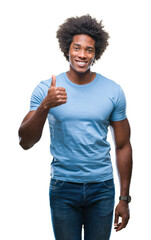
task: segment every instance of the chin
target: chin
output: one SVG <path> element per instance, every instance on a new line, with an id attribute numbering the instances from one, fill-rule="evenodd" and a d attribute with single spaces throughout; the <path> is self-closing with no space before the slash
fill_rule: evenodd
<path id="1" fill-rule="evenodd" d="M 74 70 L 78 73 L 85 73 L 89 71 L 91 69 L 89 68 L 74 68 Z"/>

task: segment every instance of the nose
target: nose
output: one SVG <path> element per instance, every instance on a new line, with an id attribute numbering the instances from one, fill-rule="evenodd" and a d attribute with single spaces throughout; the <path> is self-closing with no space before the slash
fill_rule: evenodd
<path id="1" fill-rule="evenodd" d="M 84 49 L 81 49 L 79 52 L 79 57 L 82 58 L 86 58 L 86 54 Z"/>

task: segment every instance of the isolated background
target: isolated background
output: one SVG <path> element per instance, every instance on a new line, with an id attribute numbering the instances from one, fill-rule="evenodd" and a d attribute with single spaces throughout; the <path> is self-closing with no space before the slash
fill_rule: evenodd
<path id="1" fill-rule="evenodd" d="M 120 84 L 124 90 L 127 100 L 127 114 L 132 130 L 131 142 L 133 146 L 134 168 L 131 189 L 132 201 L 130 205 L 131 215 L 131 219 L 127 228 L 118 233 L 113 230 L 111 240 L 123 240 L 136 238 L 143 239 L 147 239 L 150 235 L 150 217 L 151 213 L 150 200 L 150 138 L 151 134 L 150 119 L 150 84 L 151 74 L 150 70 L 151 42 L 150 24 L 151 20 L 150 9 L 150 2 L 146 0 L 142 1 L 136 0 L 103 0 L 83 1 L 79 0 L 73 1 L 66 0 L 62 1 L 41 0 L 6 0 L 0 3 L 0 90 L 1 117 L 0 132 L 1 146 L 0 156 L 0 239 L 5 240 L 15 239 L 16 240 L 45 240 L 54 239 L 52 230 L 49 203 L 49 191 L 50 165 L 52 158 L 49 152 L 49 134 L 48 123 L 46 123 L 41 141 L 31 149 L 27 151 L 22 150 L 18 143 L 18 128 L 23 118 L 29 110 L 30 97 L 35 86 L 42 80 L 50 78 L 52 74 L 57 74 L 68 70 L 68 64 L 59 49 L 56 37 L 56 31 L 59 25 L 67 18 L 73 16 L 78 16 L 89 13 L 94 17 L 99 20 L 103 19 L 103 23 L 110 36 L 110 44 L 101 59 L 93 66 L 92 70 L 96 71 Z M 118 201 L 119 191 L 119 187 L 115 163 L 114 146 L 109 132 L 109 137 L 112 147 L 112 159 L 113 163 L 116 187 L 116 204 Z"/>

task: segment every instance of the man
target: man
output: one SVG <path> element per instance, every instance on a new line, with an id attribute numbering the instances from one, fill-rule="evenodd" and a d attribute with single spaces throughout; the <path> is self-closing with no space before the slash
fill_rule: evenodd
<path id="1" fill-rule="evenodd" d="M 19 129 L 20 145 L 25 149 L 31 148 L 34 144 L 40 140 L 45 122 L 47 117 L 49 122 L 51 138 L 51 143 L 50 148 L 53 159 L 51 166 L 50 202 L 52 221 L 54 233 L 56 240 L 80 240 L 82 225 L 84 225 L 84 230 L 85 240 L 108 240 L 110 236 L 113 214 L 115 193 L 112 168 L 110 156 L 110 144 L 106 141 L 108 129 L 110 125 L 114 135 L 116 150 L 117 165 L 120 181 L 120 197 L 119 202 L 115 210 L 115 229 L 118 231 L 126 227 L 129 219 L 129 209 L 128 204 L 130 201 L 129 191 L 132 168 L 132 151 L 130 141 L 130 127 L 125 113 L 126 105 L 124 94 L 120 86 L 113 81 L 106 78 L 99 73 L 91 72 L 91 67 L 101 56 L 108 44 L 108 33 L 103 30 L 102 22 L 97 22 L 92 16 L 87 15 L 82 17 L 68 18 L 59 28 L 57 32 L 57 37 L 59 41 L 60 47 L 69 63 L 69 71 L 60 74 L 40 83 L 35 89 L 31 98 L 31 106 L 29 112 L 24 119 Z M 119 222 L 119 217 L 122 217 L 122 223 Z"/>

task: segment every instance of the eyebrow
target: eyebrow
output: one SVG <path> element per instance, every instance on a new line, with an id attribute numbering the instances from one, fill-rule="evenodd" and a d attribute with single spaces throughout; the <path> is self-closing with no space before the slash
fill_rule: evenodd
<path id="1" fill-rule="evenodd" d="M 86 47 L 89 49 L 94 49 L 94 47 L 88 46 Z M 80 44 L 74 43 L 74 45 L 78 46 L 82 46 Z"/>

